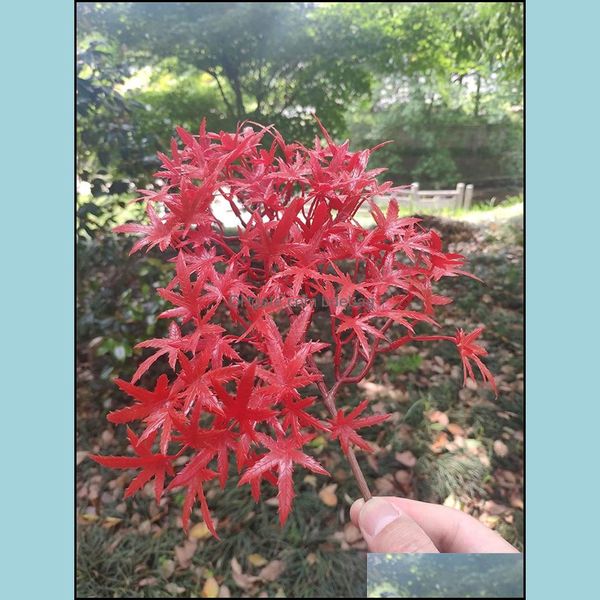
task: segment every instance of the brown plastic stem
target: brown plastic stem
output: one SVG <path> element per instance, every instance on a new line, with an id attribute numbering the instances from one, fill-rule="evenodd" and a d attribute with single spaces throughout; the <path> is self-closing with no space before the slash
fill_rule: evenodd
<path id="1" fill-rule="evenodd" d="M 372 495 L 357 460 L 355 455 L 353 449 L 349 447 L 348 450 L 347 458 L 354 476 L 358 484 L 361 494 L 365 501 L 371 500 Z"/>
<path id="2" fill-rule="evenodd" d="M 371 500 L 372 496 L 369 487 L 352 448 L 349 446 L 347 456 L 353 475 L 357 482 L 361 494 L 365 501 Z M 328 391 L 323 381 L 318 381 L 317 386 L 323 398 L 324 404 L 329 411 L 332 417 L 336 416 L 334 399 L 340 384 L 340 382 L 337 383 Z M 311 357 L 312 367 L 318 372 L 316 365 Z"/>

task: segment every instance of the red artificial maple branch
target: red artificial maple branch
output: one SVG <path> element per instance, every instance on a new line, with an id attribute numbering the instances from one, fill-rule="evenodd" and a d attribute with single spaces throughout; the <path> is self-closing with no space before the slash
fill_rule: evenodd
<path id="1" fill-rule="evenodd" d="M 326 469 L 305 451 L 308 443 L 319 433 L 339 442 L 365 500 L 372 497 L 354 452 L 374 449 L 357 431 L 381 423 L 388 415 L 368 415 L 366 399 L 356 407 L 335 406 L 340 386 L 357 384 L 369 374 L 377 357 L 412 342 L 447 341 L 457 345 L 465 377 L 475 377 L 474 366 L 493 387 L 493 377 L 481 359 L 487 352 L 476 342 L 482 330 L 444 335 L 416 333 L 415 326 L 439 327 L 434 317 L 437 308 L 452 300 L 434 293 L 433 285 L 442 278 L 463 275 L 464 257 L 443 251 L 438 234 L 421 226 L 419 218 L 401 218 L 393 198 L 384 214 L 375 200 L 395 190 L 376 179 L 384 169 L 367 169 L 371 149 L 351 153 L 348 142 L 337 145 L 319 121 L 324 142 L 317 138 L 313 148 L 286 142 L 275 129 L 245 122 L 234 132 L 209 133 L 203 120 L 196 136 L 178 127 L 179 143 L 172 139 L 170 156 L 158 153 L 163 167 L 154 175 L 162 182 L 156 189 L 140 191 L 149 222 L 120 225 L 115 231 L 140 235 L 131 252 L 155 248 L 176 255 L 172 282 L 156 291 L 170 306 L 157 317 L 169 320 L 168 337 L 141 341 L 135 348 L 151 351 L 139 365 L 131 381 L 115 380 L 119 388 L 133 399 L 133 404 L 109 413 L 108 419 L 115 424 L 138 423 L 139 435 L 127 430 L 136 457 L 91 456 L 104 467 L 141 469 L 126 492 L 129 496 L 153 479 L 157 501 L 166 489 L 185 488 L 182 523 L 187 530 L 193 506 L 198 500 L 207 527 L 216 536 L 203 485 L 215 479 L 223 488 L 237 469 L 239 486 L 248 484 L 253 498 L 258 502 L 263 482 L 277 487 L 281 524 L 288 518 L 294 496 L 293 471 L 298 466 L 326 476 Z M 376 223 L 373 229 L 363 228 L 354 218 L 362 205 L 368 207 Z M 235 235 L 223 222 L 223 210 L 228 210 L 238 229 Z M 164 371 L 149 388 L 145 384 L 158 364 Z M 329 339 L 321 341 L 315 334 L 328 332 Z M 325 374 L 334 375 L 330 388 L 325 382 Z M 307 394 L 315 386 L 321 398 Z"/>

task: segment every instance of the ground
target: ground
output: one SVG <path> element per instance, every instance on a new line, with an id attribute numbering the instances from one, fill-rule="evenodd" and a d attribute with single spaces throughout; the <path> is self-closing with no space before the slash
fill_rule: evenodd
<path id="1" fill-rule="evenodd" d="M 365 547 L 356 528 L 349 522 L 348 510 L 359 491 L 336 444 L 319 437 L 312 442 L 312 451 L 333 475 L 331 480 L 297 473 L 297 497 L 292 515 L 283 530 L 278 525 L 276 498 L 255 506 L 246 492 L 233 484 L 222 492 L 212 487 L 207 494 L 222 541 L 212 539 L 202 524 L 199 510 L 193 514 L 194 525 L 188 537 L 180 529 L 181 494 L 169 494 L 156 506 L 149 489 L 134 499 L 123 500 L 123 491 L 132 474 L 107 470 L 87 459 L 87 453 L 124 454 L 126 445 L 123 427 L 112 427 L 104 417 L 115 393 L 105 372 L 88 357 L 100 341 L 80 339 L 77 476 L 78 536 L 77 581 L 79 597 L 242 597 L 362 597 L 366 584 Z M 497 378 L 498 398 L 486 387 L 472 382 L 462 388 L 462 371 L 454 347 L 442 343 L 424 348 L 406 347 L 399 353 L 379 359 L 367 380 L 357 387 L 343 389 L 344 401 L 352 405 L 369 396 L 374 412 L 391 412 L 393 417 L 370 433 L 377 452 L 370 456 L 358 456 L 367 480 L 375 494 L 396 495 L 443 503 L 469 513 L 522 549 L 523 389 L 523 351 L 522 224 L 519 210 L 513 208 L 505 215 L 463 221 L 425 216 L 425 224 L 439 230 L 450 249 L 468 255 L 470 271 L 484 282 L 462 277 L 445 281 L 441 287 L 457 300 L 446 308 L 442 322 L 446 329 L 485 327 L 484 342 L 489 352 L 488 365 Z"/>

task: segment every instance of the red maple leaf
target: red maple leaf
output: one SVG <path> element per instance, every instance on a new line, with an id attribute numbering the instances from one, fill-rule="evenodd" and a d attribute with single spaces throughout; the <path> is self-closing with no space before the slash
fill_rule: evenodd
<path id="1" fill-rule="evenodd" d="M 263 474 L 273 471 L 277 471 L 278 476 L 277 480 L 280 523 L 284 524 L 291 510 L 294 494 L 292 477 L 294 464 L 298 464 L 317 474 L 328 475 L 330 474 L 313 458 L 301 451 L 303 443 L 310 441 L 310 437 L 305 438 L 300 442 L 293 438 L 279 438 L 275 440 L 261 434 L 261 444 L 270 451 L 263 456 L 253 465 L 246 470 L 240 479 L 238 486 L 261 478 Z"/>
<path id="2" fill-rule="evenodd" d="M 317 431 L 326 431 L 326 428 L 320 420 L 308 413 L 305 409 L 314 406 L 316 397 L 308 397 L 297 400 L 292 398 L 284 398 L 281 413 L 282 418 L 281 423 L 282 427 L 281 430 L 284 434 L 289 427 L 291 430 L 291 434 L 295 439 L 299 440 L 304 436 L 301 432 L 303 428 L 310 427 Z"/>
<path id="3" fill-rule="evenodd" d="M 336 331 L 340 333 L 350 329 L 357 338 L 362 349 L 365 355 L 370 355 L 370 348 L 366 333 L 370 334 L 379 339 L 385 339 L 385 335 L 380 332 L 381 331 L 367 322 L 375 316 L 371 314 L 349 316 L 351 315 L 341 314 L 337 317 L 341 322 Z"/>
<path id="4" fill-rule="evenodd" d="M 208 306 L 202 292 L 205 285 L 205 278 L 199 276 L 192 282 L 192 269 L 187 265 L 184 253 L 180 252 L 176 261 L 177 275 L 175 281 L 179 286 L 180 294 L 167 288 L 161 288 L 157 290 L 160 295 L 177 307 L 160 313 L 159 318 L 169 318 L 180 317 L 185 322 L 192 320 L 198 325 L 204 325 L 208 331 L 217 333 L 223 331 L 222 327 L 207 323 L 217 309 L 215 308 L 202 317 L 202 311 Z"/>
<path id="5" fill-rule="evenodd" d="M 348 454 L 350 443 L 368 452 L 372 452 L 373 448 L 357 433 L 357 430 L 378 424 L 389 418 L 390 414 L 378 415 L 374 415 L 367 417 L 359 417 L 368 406 L 368 400 L 363 400 L 360 404 L 345 416 L 343 410 L 338 410 L 336 416 L 330 420 L 331 435 L 333 439 L 339 439 L 340 444 L 344 453 Z"/>
<path id="6" fill-rule="evenodd" d="M 157 215 L 151 204 L 148 204 L 146 210 L 147 215 L 150 220 L 150 225 L 145 225 L 134 223 L 129 223 L 115 227 L 114 231 L 118 233 L 141 233 L 146 235 L 134 244 L 130 252 L 131 255 L 145 246 L 148 250 L 158 245 L 161 251 L 165 251 L 177 236 L 176 229 L 179 223 L 173 218 L 169 217 L 162 219 Z"/>
<path id="7" fill-rule="evenodd" d="M 215 538 L 219 539 L 214 526 L 207 503 L 203 488 L 203 483 L 217 477 L 217 473 L 207 468 L 208 463 L 212 457 L 209 453 L 202 451 L 195 456 L 189 461 L 169 484 L 168 489 L 173 489 L 183 486 L 187 487 L 186 495 L 184 501 L 182 511 L 182 525 L 187 534 L 189 530 L 189 524 L 192 508 L 197 498 L 200 502 L 201 510 L 204 521 L 208 529 Z"/>
<path id="8" fill-rule="evenodd" d="M 460 354 L 463 366 L 464 379 L 465 383 L 468 375 L 471 379 L 475 380 L 475 376 L 471 364 L 471 360 L 477 366 L 484 380 L 489 382 L 497 394 L 497 389 L 493 376 L 480 358 L 488 354 L 487 350 L 474 342 L 480 336 L 483 331 L 484 327 L 480 327 L 471 332 L 466 335 L 462 329 L 458 329 L 456 335 L 456 344 Z"/>
<path id="9" fill-rule="evenodd" d="M 390 240 L 394 240 L 405 232 L 406 229 L 418 223 L 421 219 L 413 217 L 398 218 L 398 205 L 397 200 L 393 199 L 389 202 L 386 216 L 384 216 L 381 210 L 374 201 L 371 205 L 372 213 L 375 221 L 381 234 Z"/>
<path id="10" fill-rule="evenodd" d="M 153 348 L 157 350 L 154 353 L 140 364 L 132 378 L 131 383 L 136 383 L 149 368 L 162 356 L 167 355 L 169 366 L 174 370 L 176 365 L 178 354 L 183 351 L 194 351 L 201 331 L 197 330 L 190 336 L 182 337 L 180 329 L 176 323 L 172 322 L 169 327 L 169 338 L 150 339 L 139 343 L 134 347 L 139 348 Z"/>
<path id="11" fill-rule="evenodd" d="M 319 342 L 303 342 L 312 312 L 312 306 L 308 303 L 299 315 L 294 319 L 284 342 L 275 323 L 271 317 L 265 316 L 259 327 L 264 337 L 264 344 L 272 370 L 259 369 L 259 376 L 270 384 L 265 389 L 265 393 L 272 393 L 280 399 L 301 397 L 298 390 L 320 379 L 319 375 L 309 372 L 306 365 L 308 357 L 328 346 Z"/>
<path id="12" fill-rule="evenodd" d="M 171 437 L 172 423 L 171 409 L 173 402 L 168 377 L 163 374 L 158 378 L 153 392 L 140 386 L 136 386 L 129 382 L 117 378 L 114 380 L 120 389 L 135 399 L 136 404 L 110 412 L 107 416 L 108 420 L 115 424 L 126 423 L 136 420 L 145 421 L 146 428 L 140 438 L 142 442 L 161 429 L 161 440 L 160 444 L 161 452 L 165 453 Z"/>
<path id="13" fill-rule="evenodd" d="M 154 434 L 144 441 L 140 441 L 132 430 L 128 428 L 127 433 L 132 448 L 137 456 L 110 456 L 90 455 L 89 457 L 103 466 L 120 469 L 140 468 L 141 472 L 133 479 L 125 491 L 124 497 L 129 497 L 154 478 L 155 497 L 158 504 L 163 492 L 166 474 L 173 476 L 174 472 L 172 462 L 177 457 L 163 453 L 153 454 L 151 448 L 154 438 Z"/>
<path id="14" fill-rule="evenodd" d="M 181 369 L 177 378 L 173 383 L 171 394 L 183 400 L 183 413 L 186 414 L 193 409 L 193 419 L 197 420 L 203 409 L 212 413 L 223 415 L 223 407 L 210 387 L 214 381 L 228 381 L 234 378 L 240 367 L 234 365 L 222 367 L 218 369 L 209 369 L 211 354 L 211 348 L 206 348 L 189 360 L 184 354 L 180 354 Z"/>

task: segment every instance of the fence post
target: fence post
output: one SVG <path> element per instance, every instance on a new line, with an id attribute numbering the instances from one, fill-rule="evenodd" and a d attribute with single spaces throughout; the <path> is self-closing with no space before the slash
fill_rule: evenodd
<path id="1" fill-rule="evenodd" d="M 471 206 L 473 194 L 474 187 L 471 183 L 465 187 L 464 206 L 465 210 L 469 210 Z"/>
<path id="2" fill-rule="evenodd" d="M 465 185 L 464 183 L 458 183 L 456 187 L 456 194 L 454 202 L 453 209 L 456 210 L 463 207 L 464 203 Z"/>
<path id="3" fill-rule="evenodd" d="M 419 204 L 419 183 L 414 181 L 411 185 L 410 192 L 411 204 L 410 208 L 411 212 L 416 206 L 418 210 Z"/>

